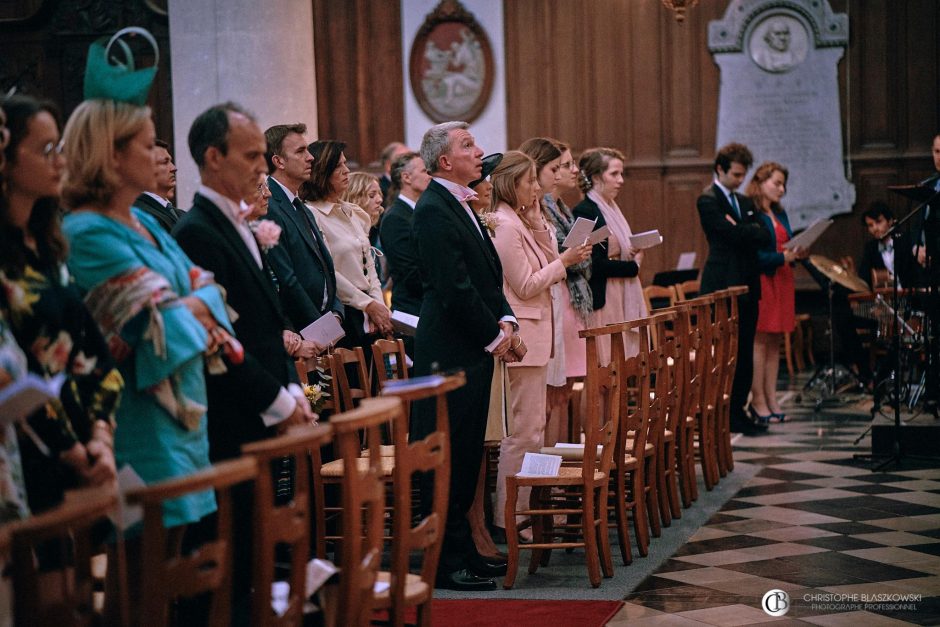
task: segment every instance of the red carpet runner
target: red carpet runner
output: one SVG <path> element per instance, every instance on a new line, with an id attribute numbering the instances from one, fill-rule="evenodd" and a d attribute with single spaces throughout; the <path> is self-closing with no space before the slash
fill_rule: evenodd
<path id="1" fill-rule="evenodd" d="M 600 627 L 606 624 L 623 605 L 623 601 L 586 601 L 580 600 L 560 601 L 538 600 L 444 600 L 434 599 L 432 603 L 432 627 L 486 627 L 511 625 L 515 627 Z M 414 622 L 416 613 L 412 610 L 405 617 L 410 622 Z M 388 618 L 385 612 L 376 613 L 376 620 Z"/>

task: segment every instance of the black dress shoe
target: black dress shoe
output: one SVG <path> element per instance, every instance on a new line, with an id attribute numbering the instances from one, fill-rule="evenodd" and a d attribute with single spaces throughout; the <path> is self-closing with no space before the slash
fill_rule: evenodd
<path id="1" fill-rule="evenodd" d="M 496 590 L 497 586 L 495 581 L 491 578 L 483 577 L 478 576 L 468 569 L 465 569 L 438 576 L 434 587 L 458 591 L 489 591 Z"/>
<path id="2" fill-rule="evenodd" d="M 488 558 L 484 558 L 480 556 L 472 557 L 468 560 L 468 570 L 477 576 L 488 578 L 498 576 L 506 576 L 508 562 L 502 560 L 493 560 Z"/>

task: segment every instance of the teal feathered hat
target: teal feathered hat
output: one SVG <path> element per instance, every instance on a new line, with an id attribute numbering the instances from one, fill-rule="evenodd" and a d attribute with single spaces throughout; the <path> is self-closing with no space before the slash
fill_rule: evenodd
<path id="1" fill-rule="evenodd" d="M 110 39 L 102 38 L 94 42 L 89 49 L 84 80 L 84 99 L 102 99 L 128 103 L 141 106 L 145 104 L 159 64 L 159 50 L 156 40 L 150 32 L 140 27 L 128 27 L 117 32 Z M 137 69 L 131 47 L 121 39 L 126 35 L 139 35 L 151 45 L 154 51 L 155 60 L 153 66 Z M 119 49 L 124 58 L 123 61 L 114 57 L 113 53 Z"/>

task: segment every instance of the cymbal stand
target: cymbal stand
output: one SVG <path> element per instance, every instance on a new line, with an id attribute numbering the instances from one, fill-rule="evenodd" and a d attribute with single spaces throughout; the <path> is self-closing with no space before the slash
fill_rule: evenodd
<path id="1" fill-rule="evenodd" d="M 834 337 L 834 281 L 826 278 L 827 285 L 828 307 L 827 330 L 829 342 L 828 351 L 829 357 L 827 366 L 821 365 L 817 367 L 816 371 L 810 379 L 804 386 L 804 391 L 808 391 L 822 378 L 825 383 L 822 394 L 814 402 L 814 411 L 818 412 L 823 406 L 829 406 L 842 403 L 842 399 L 837 393 L 836 367 Z"/>

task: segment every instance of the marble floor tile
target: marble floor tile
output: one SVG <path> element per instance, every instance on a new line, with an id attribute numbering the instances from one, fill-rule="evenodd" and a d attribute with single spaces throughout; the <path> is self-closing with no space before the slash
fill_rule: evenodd
<path id="1" fill-rule="evenodd" d="M 909 531 L 913 532 L 929 530 L 935 530 L 940 528 L 940 514 L 930 514 L 930 515 L 884 518 L 867 520 L 865 524 L 902 531 Z"/>
<path id="2" fill-rule="evenodd" d="M 843 477 L 852 476 L 867 475 L 871 472 L 867 469 L 811 461 L 800 461 L 775 467 L 785 471 L 813 474 L 820 476 L 839 476 Z"/>
<path id="3" fill-rule="evenodd" d="M 729 626 L 748 625 L 765 622 L 773 618 L 767 615 L 763 610 L 745 605 L 738 604 L 720 607 L 682 612 L 678 613 L 679 617 L 687 618 L 711 625 Z"/>
<path id="4" fill-rule="evenodd" d="M 924 560 L 925 554 L 904 548 L 892 546 L 873 548 L 845 551 L 844 554 L 868 560 L 890 564 L 902 565 L 908 562 L 918 562 Z"/>
<path id="5" fill-rule="evenodd" d="M 788 542 L 830 536 L 839 536 L 836 532 L 829 531 L 815 527 L 809 526 L 791 526 L 780 528 L 754 532 L 747 534 L 759 537 L 782 542 Z"/>
<path id="6" fill-rule="evenodd" d="M 888 493 L 880 495 L 884 498 L 910 503 L 933 507 L 940 510 L 940 494 L 916 491 L 914 492 L 906 492 Z"/>
<path id="7" fill-rule="evenodd" d="M 940 539 L 899 531 L 893 531 L 891 532 L 883 532 L 853 535 L 852 537 L 874 543 L 890 546 L 904 546 L 922 544 L 940 543 Z"/>
<path id="8" fill-rule="evenodd" d="M 656 576 L 682 582 L 688 584 L 693 584 L 703 586 L 719 581 L 730 582 L 750 579 L 753 575 L 712 567 L 705 567 L 692 570 L 657 574 Z"/>
<path id="9" fill-rule="evenodd" d="M 764 505 L 776 505 L 786 503 L 793 503 L 858 496 L 855 493 L 840 489 L 834 488 L 817 488 L 815 489 L 799 490 L 776 493 L 757 496 L 750 496 L 744 497 L 736 496 L 736 500 Z"/>
<path id="10" fill-rule="evenodd" d="M 838 613 L 808 617 L 803 617 L 800 619 L 812 624 L 828 627 L 889 627 L 905 625 L 909 625 L 910 623 L 878 615 L 870 612 L 862 611 Z"/>
<path id="11" fill-rule="evenodd" d="M 702 527 L 689 538 L 688 542 L 700 542 L 706 540 L 711 540 L 717 538 L 721 538 L 738 535 L 734 532 L 727 531 L 713 527 Z"/>
<path id="12" fill-rule="evenodd" d="M 852 486 L 867 485 L 866 482 L 856 479 L 848 477 L 820 477 L 816 478 L 810 478 L 800 482 L 803 483 L 822 487 L 839 488 L 846 488 Z"/>
<path id="13" fill-rule="evenodd" d="M 745 509 L 734 512 L 735 516 L 799 525 L 815 525 L 825 523 L 845 522 L 845 519 L 832 516 L 773 506 L 762 506 L 754 508 Z"/>
<path id="14" fill-rule="evenodd" d="M 646 618 L 654 616 L 663 615 L 664 613 L 658 610 L 630 602 L 626 602 L 619 612 L 613 616 L 609 622 L 607 623 L 608 627 L 619 627 L 627 624 L 639 618 Z"/>

